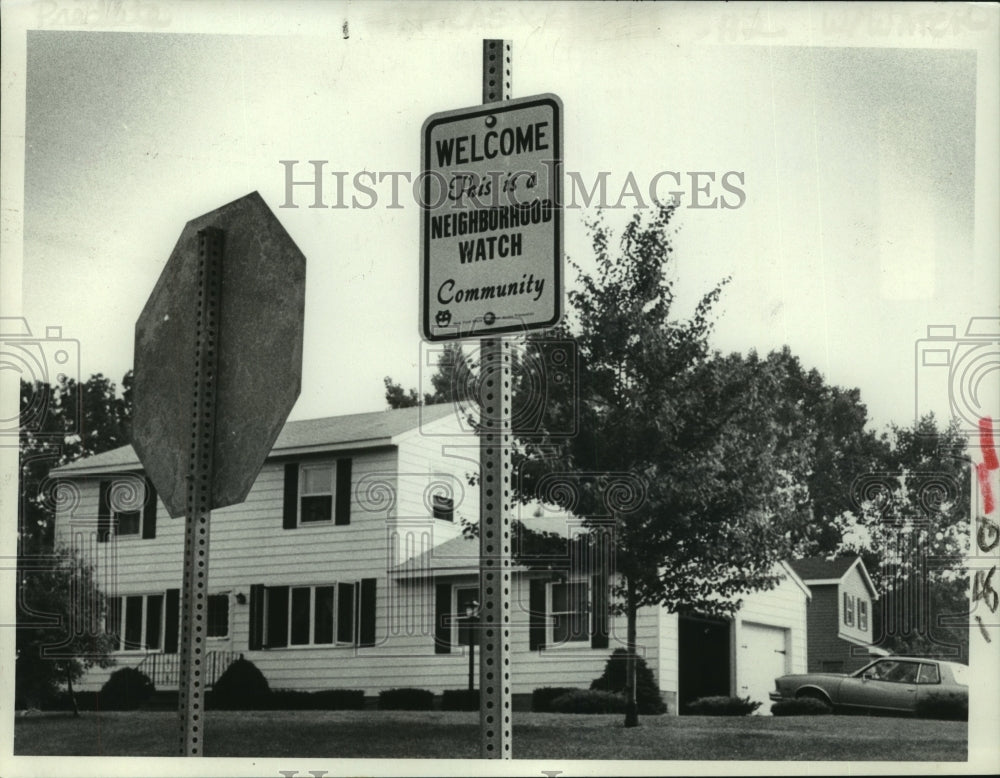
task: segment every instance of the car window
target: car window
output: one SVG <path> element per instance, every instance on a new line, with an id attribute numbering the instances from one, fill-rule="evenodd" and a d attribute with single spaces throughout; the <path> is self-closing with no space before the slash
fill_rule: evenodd
<path id="1" fill-rule="evenodd" d="M 916 683 L 918 674 L 920 667 L 918 663 L 912 662 L 899 662 L 888 674 L 884 679 L 891 682 L 911 684 Z"/>
<path id="2" fill-rule="evenodd" d="M 920 668 L 919 675 L 916 683 L 925 684 L 935 684 L 940 683 L 940 676 L 937 664 L 921 663 Z"/>

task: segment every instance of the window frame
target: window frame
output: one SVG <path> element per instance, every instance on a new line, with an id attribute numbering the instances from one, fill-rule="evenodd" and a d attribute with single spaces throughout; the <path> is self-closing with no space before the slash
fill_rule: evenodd
<path id="1" fill-rule="evenodd" d="M 298 490 L 296 502 L 296 521 L 298 527 L 321 526 L 334 523 L 336 515 L 337 460 L 329 461 L 324 460 L 319 462 L 301 462 L 298 466 Z M 321 519 L 304 519 L 303 502 L 309 497 L 329 497 L 329 515 Z M 306 492 L 307 472 L 320 470 L 328 470 L 330 476 L 329 491 Z"/>
<path id="2" fill-rule="evenodd" d="M 286 617 L 285 645 L 273 648 L 294 650 L 358 646 L 360 638 L 359 610 L 360 581 L 336 581 L 328 583 L 287 585 L 285 609 Z M 317 620 L 316 616 L 317 590 L 332 588 L 333 592 L 332 617 L 332 638 L 330 642 L 316 642 Z M 293 642 L 294 615 L 293 606 L 296 591 L 309 591 L 308 606 L 308 642 Z M 349 592 L 349 624 L 351 636 L 350 643 L 340 640 L 342 624 L 340 611 L 348 606 L 342 605 L 342 587 L 346 587 Z M 271 615 L 271 598 L 276 594 L 271 586 L 265 592 L 263 627 L 263 634 L 269 634 Z"/>
<path id="3" fill-rule="evenodd" d="M 211 640 L 224 641 L 230 639 L 232 631 L 231 621 L 232 605 L 230 592 L 220 592 L 207 595 L 206 608 L 206 639 Z M 226 602 L 226 631 L 224 635 L 214 635 L 210 634 L 210 629 L 212 624 L 211 611 L 213 598 L 218 602 L 221 597 Z"/>
<path id="4" fill-rule="evenodd" d="M 843 622 L 845 626 L 854 627 L 855 625 L 854 610 L 854 595 L 844 591 L 843 600 Z"/>
<path id="5" fill-rule="evenodd" d="M 117 624 L 111 625 L 107 622 L 107 614 L 105 614 L 105 633 L 117 638 L 116 645 L 110 650 L 116 654 L 134 655 L 165 652 L 167 604 L 166 592 L 143 593 L 120 594 L 108 598 L 109 603 L 117 600 Z M 126 637 L 130 624 L 127 617 L 128 611 L 128 599 L 141 598 L 139 633 L 141 637 L 141 645 L 128 647 Z M 157 646 L 149 647 L 148 642 L 150 621 L 149 620 L 149 600 L 156 597 L 160 598 L 158 623 Z M 113 625 L 117 632 L 109 631 Z"/>
<path id="6" fill-rule="evenodd" d="M 931 662 L 919 662 L 920 666 L 917 677 L 916 682 L 917 685 L 941 685 L 941 674 L 939 665 Z M 924 680 L 924 668 L 933 668 L 934 680 Z"/>
<path id="7" fill-rule="evenodd" d="M 546 582 L 545 588 L 546 604 L 545 612 L 546 616 L 546 628 L 545 644 L 546 648 L 563 648 L 573 646 L 584 646 L 590 649 L 593 630 L 591 613 L 593 600 L 592 584 L 588 577 L 572 576 Z M 570 616 L 577 613 L 583 620 L 583 630 L 581 636 L 573 637 L 560 641 L 556 641 L 557 616 Z M 554 590 L 556 586 L 567 586 L 567 606 L 571 603 L 570 587 L 583 586 L 583 594 L 581 608 L 556 611 L 554 607 Z"/>
<path id="8" fill-rule="evenodd" d="M 859 596 L 856 603 L 857 619 L 856 617 L 857 629 L 867 631 L 868 627 L 868 601 Z"/>

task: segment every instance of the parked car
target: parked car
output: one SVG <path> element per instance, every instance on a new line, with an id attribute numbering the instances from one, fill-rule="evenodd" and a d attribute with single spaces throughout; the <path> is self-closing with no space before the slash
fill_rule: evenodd
<path id="1" fill-rule="evenodd" d="M 913 713 L 936 697 L 968 703 L 968 666 L 959 663 L 923 658 L 893 656 L 877 659 L 851 674 L 819 673 L 787 675 L 775 679 L 775 690 L 769 693 L 771 701 L 810 697 L 823 701 L 837 710 L 863 709 L 892 712 Z"/>

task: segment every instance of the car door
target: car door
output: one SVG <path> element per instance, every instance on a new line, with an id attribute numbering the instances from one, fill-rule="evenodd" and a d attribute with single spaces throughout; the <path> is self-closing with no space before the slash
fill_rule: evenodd
<path id="1" fill-rule="evenodd" d="M 902 711 L 913 711 L 916 705 L 917 695 L 917 680 L 920 665 L 916 662 L 884 659 L 868 667 L 862 675 L 849 678 L 841 685 L 839 699 L 840 704 L 855 707 L 872 709 Z"/>

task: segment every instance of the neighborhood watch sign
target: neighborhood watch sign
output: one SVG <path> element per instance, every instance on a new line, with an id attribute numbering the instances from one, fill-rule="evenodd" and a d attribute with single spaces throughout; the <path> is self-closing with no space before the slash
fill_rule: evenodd
<path id="1" fill-rule="evenodd" d="M 421 333 L 426 340 L 436 341 L 485 336 L 551 327 L 560 321 L 562 292 L 562 213 L 561 209 L 562 105 L 557 95 L 542 95 L 435 114 L 426 120 L 422 129 L 421 220 Z"/>

